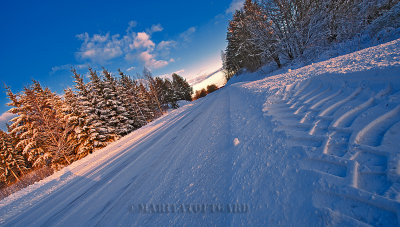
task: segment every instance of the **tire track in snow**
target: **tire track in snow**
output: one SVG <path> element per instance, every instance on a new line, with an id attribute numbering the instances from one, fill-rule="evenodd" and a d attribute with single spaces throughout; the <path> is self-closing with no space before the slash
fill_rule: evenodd
<path id="1" fill-rule="evenodd" d="M 390 110 L 380 115 L 366 114 L 372 108 L 384 109 L 384 103 L 395 99 L 388 98 L 392 91 L 390 86 L 382 90 L 376 95 L 364 101 L 362 97 L 358 97 L 362 90 L 361 86 L 356 89 L 344 99 L 340 100 L 341 94 L 347 94 L 351 90 L 346 87 L 331 91 L 334 93 L 324 97 L 331 88 L 319 89 L 317 93 L 307 91 L 306 87 L 318 86 L 318 80 L 311 82 L 311 80 L 303 82 L 304 86 L 298 84 L 299 89 L 292 95 L 283 94 L 289 102 L 284 102 L 279 108 L 270 102 L 263 110 L 281 124 L 280 128 L 288 134 L 291 139 L 293 146 L 302 146 L 310 157 L 302 162 L 302 168 L 321 174 L 321 186 L 316 188 L 316 193 L 313 200 L 315 205 L 332 217 L 335 224 L 354 223 L 373 225 L 399 225 L 400 204 L 391 200 L 391 198 L 397 198 L 400 190 L 400 178 L 393 165 L 396 165 L 397 155 L 385 151 L 384 137 L 392 127 L 400 121 L 400 105 L 396 106 Z M 288 114 L 304 116 L 297 123 L 297 127 L 287 120 Z M 307 135 L 305 130 L 311 123 L 312 127 Z M 373 216 L 366 218 L 364 214 L 373 212 Z M 365 196 L 378 199 L 366 200 Z M 294 112 L 290 107 L 299 107 Z M 351 126 L 357 120 L 357 127 Z M 332 189 L 331 185 L 337 185 L 336 189 Z M 395 169 L 390 171 L 390 177 L 387 169 Z M 326 105 L 328 101 L 333 104 Z M 356 107 L 351 106 L 358 103 Z M 313 97 L 308 97 L 311 93 Z"/>

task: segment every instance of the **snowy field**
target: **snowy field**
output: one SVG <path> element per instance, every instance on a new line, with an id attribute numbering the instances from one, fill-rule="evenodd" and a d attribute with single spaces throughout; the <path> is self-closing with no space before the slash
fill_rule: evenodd
<path id="1" fill-rule="evenodd" d="M 150 225 L 154 226 L 173 225 L 201 226 L 218 225 L 249 226 L 271 225 L 276 226 L 319 226 L 323 225 L 380 226 L 399 226 L 400 218 L 400 39 L 388 43 L 276 75 L 268 76 L 258 81 L 233 83 L 205 97 L 173 111 L 159 119 L 45 179 L 0 201 L 0 224 L 10 226 L 105 226 Z"/>

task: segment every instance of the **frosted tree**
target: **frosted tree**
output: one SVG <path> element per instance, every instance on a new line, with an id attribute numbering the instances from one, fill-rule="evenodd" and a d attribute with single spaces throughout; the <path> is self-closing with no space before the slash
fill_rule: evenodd
<path id="1" fill-rule="evenodd" d="M 241 10 L 239 10 L 234 13 L 233 18 L 229 23 L 227 35 L 227 39 L 228 43 L 226 50 L 226 71 L 232 75 L 241 69 L 245 68 L 251 71 L 254 71 L 259 68 L 262 64 L 262 50 L 257 47 L 252 41 L 252 37 L 246 22 L 245 17 L 245 13 Z"/>
<path id="2" fill-rule="evenodd" d="M 192 97 L 191 97 L 193 93 L 193 89 L 186 80 L 186 79 L 180 76 L 175 73 L 173 73 L 172 76 L 172 86 L 177 100 L 184 100 L 191 101 Z"/>
<path id="3" fill-rule="evenodd" d="M 93 69 L 89 68 L 90 77 L 90 81 L 88 87 L 90 92 L 88 95 L 90 100 L 91 110 L 87 113 L 88 119 L 93 128 L 97 132 L 94 136 L 94 145 L 95 149 L 104 147 L 109 143 L 117 139 L 116 129 L 112 127 L 109 127 L 108 123 L 110 115 L 110 110 L 107 106 L 107 99 L 104 92 L 105 85 L 101 79 Z"/>
<path id="4" fill-rule="evenodd" d="M 9 135 L 4 131 L 0 130 L 0 162 L 1 160 L 0 167 L 0 177 L 1 181 L 6 183 L 11 182 L 15 180 L 19 181 L 19 176 L 23 175 L 27 169 L 27 166 L 21 150 L 16 149 L 16 139 Z"/>
<path id="5" fill-rule="evenodd" d="M 178 104 L 177 103 L 178 99 L 178 95 L 176 91 L 175 91 L 171 81 L 167 78 L 166 79 L 162 79 L 157 77 L 156 80 L 157 85 L 159 92 L 161 100 L 162 105 L 163 103 L 164 108 L 178 108 Z"/>
<path id="6" fill-rule="evenodd" d="M 79 74 L 73 69 L 75 88 L 77 92 L 76 95 L 72 95 L 66 96 L 66 99 L 70 104 L 73 110 L 79 118 L 77 123 L 79 127 L 74 130 L 77 135 L 78 144 L 77 151 L 77 157 L 81 158 L 87 155 L 95 150 L 97 144 L 95 144 L 98 133 L 95 127 L 94 123 L 98 120 L 95 114 L 95 110 L 92 104 L 90 91 L 87 84 L 83 81 L 83 77 Z"/>
<path id="7" fill-rule="evenodd" d="M 277 64 L 278 68 L 282 67 L 279 55 L 279 49 L 278 45 L 279 41 L 277 36 L 272 26 L 272 23 L 263 11 L 263 9 L 258 3 L 251 1 L 247 0 L 244 5 L 244 22 L 250 33 L 249 42 L 253 43 L 253 45 L 257 47 L 257 49 L 261 51 L 262 62 L 266 63 L 272 60 Z"/>
<path id="8" fill-rule="evenodd" d="M 154 107 L 155 105 L 158 111 L 158 116 L 162 115 L 163 112 L 161 106 L 159 98 L 159 94 L 157 92 L 157 85 L 155 80 L 152 76 L 151 72 L 146 68 L 144 68 L 143 72 L 143 76 L 146 80 L 149 90 L 150 99 L 153 104 Z"/>
<path id="9" fill-rule="evenodd" d="M 149 93 L 146 88 L 142 82 L 138 82 L 138 92 L 137 90 L 138 98 L 138 103 L 142 110 L 147 122 L 151 121 L 155 118 L 160 115 L 159 109 L 157 105 L 154 101 L 153 94 Z"/>
<path id="10" fill-rule="evenodd" d="M 90 142 L 90 130 L 87 129 L 91 128 L 87 125 L 86 116 L 81 108 L 80 104 L 78 100 L 78 96 L 70 89 L 66 89 L 65 92 L 64 97 L 63 112 L 64 116 L 63 120 L 69 129 L 69 133 L 65 135 L 68 139 L 71 151 L 75 156 L 70 158 L 73 160 L 77 160 L 83 157 L 92 152 L 91 147 L 93 147 Z"/>
<path id="11" fill-rule="evenodd" d="M 103 69 L 104 81 L 103 80 L 104 88 L 105 109 L 103 116 L 107 123 L 108 128 L 111 128 L 118 136 L 122 136 L 127 134 L 133 130 L 134 128 L 132 124 L 133 122 L 129 120 L 129 115 L 132 114 L 128 112 L 127 109 L 130 108 L 128 105 L 124 105 L 122 99 L 123 95 L 118 87 L 117 80 L 105 69 Z"/>
<path id="12" fill-rule="evenodd" d="M 9 111 L 18 116 L 11 120 L 12 123 L 9 128 L 9 132 L 17 138 L 18 142 L 15 149 L 22 149 L 24 154 L 34 167 L 40 167 L 46 165 L 53 166 L 55 169 L 57 165 L 70 164 L 68 157 L 70 150 L 68 146 L 67 131 L 69 130 L 64 123 L 61 109 L 62 103 L 61 99 L 47 88 L 42 88 L 38 81 L 33 81 L 33 85 L 27 87 L 19 94 L 15 95 L 8 88 L 8 96 L 11 101 L 9 105 L 14 107 Z"/>
<path id="13" fill-rule="evenodd" d="M 144 109 L 144 104 L 140 105 L 142 100 L 139 100 L 138 90 L 137 83 L 129 77 L 120 71 L 119 72 L 121 77 L 119 81 L 119 94 L 122 100 L 124 106 L 128 114 L 129 123 L 134 126 L 135 129 L 141 127 L 147 123 L 147 120 L 145 116 Z"/>
<path id="14" fill-rule="evenodd" d="M 325 31 L 321 30 L 321 25 L 322 15 L 318 13 L 323 0 L 305 0 L 301 1 L 295 0 L 263 0 L 262 3 L 266 17 L 272 24 L 274 33 L 278 38 L 280 51 L 289 59 L 291 60 L 303 54 L 305 49 L 319 37 Z"/>

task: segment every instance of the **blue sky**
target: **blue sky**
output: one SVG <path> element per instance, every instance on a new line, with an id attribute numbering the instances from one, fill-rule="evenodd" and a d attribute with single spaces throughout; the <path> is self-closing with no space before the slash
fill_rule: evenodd
<path id="1" fill-rule="evenodd" d="M 150 68 L 154 75 L 163 75 L 175 72 L 189 78 L 210 72 L 221 66 L 220 51 L 225 49 L 226 45 L 225 41 L 227 24 L 235 9 L 240 7 L 242 0 L 214 0 L 190 1 L 186 0 L 128 1 L 119 0 L 109 1 L 83 1 L 71 0 L 49 1 L 32 0 L 28 1 L 0 1 L 0 28 L 1 32 L 0 41 L 1 48 L 0 55 L 0 82 L 9 85 L 15 93 L 20 91 L 34 79 L 49 87 L 54 91 L 61 94 L 64 89 L 73 85 L 70 68 L 75 67 L 80 73 L 87 73 L 87 65 L 99 70 L 103 66 L 112 72 L 116 72 L 118 68 L 130 75 L 142 72 L 144 66 Z M 0 101 L 0 114 L 8 110 L 5 92 L 1 92 Z M 7 116 L 3 114 L 0 121 Z"/>

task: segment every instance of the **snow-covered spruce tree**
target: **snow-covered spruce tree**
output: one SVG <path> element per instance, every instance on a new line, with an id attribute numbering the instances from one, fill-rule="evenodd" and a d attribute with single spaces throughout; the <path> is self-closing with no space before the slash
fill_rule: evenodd
<path id="1" fill-rule="evenodd" d="M 108 128 L 112 131 L 119 136 L 123 136 L 131 132 L 134 128 L 132 123 L 129 119 L 129 113 L 125 107 L 129 108 L 123 105 L 122 98 L 121 94 L 117 93 L 121 90 L 118 89 L 117 80 L 105 69 L 103 69 L 104 80 L 103 81 L 104 87 L 103 92 L 104 90 L 105 107 L 102 116 L 107 123 Z"/>
<path id="2" fill-rule="evenodd" d="M 18 116 L 11 120 L 12 123 L 9 127 L 9 133 L 13 135 L 18 141 L 16 145 L 16 149 L 21 149 L 33 167 L 40 167 L 46 165 L 51 166 L 56 169 L 58 165 L 65 165 L 70 163 L 68 157 L 70 153 L 69 147 L 67 146 L 68 142 L 65 136 L 68 130 L 65 125 L 62 118 L 62 103 L 61 99 L 47 88 L 43 89 L 39 82 L 34 81 L 30 87 L 25 87 L 24 91 L 16 95 L 12 93 L 9 88 L 7 94 L 11 101 L 8 105 L 14 107 L 9 111 Z"/>
<path id="3" fill-rule="evenodd" d="M 177 102 L 179 99 L 177 93 L 175 91 L 171 81 L 167 78 L 166 79 L 162 79 L 157 77 L 156 80 L 158 81 L 160 88 L 161 91 L 163 95 L 163 104 L 166 105 L 167 108 L 177 108 L 179 107 L 177 103 Z"/>
<path id="4" fill-rule="evenodd" d="M 160 103 L 161 108 L 165 111 L 169 106 L 168 107 L 169 103 L 168 90 L 164 85 L 165 82 L 164 79 L 160 78 L 161 77 L 157 77 L 153 80 L 155 80 L 155 88 L 157 92 L 158 99 Z"/>
<path id="5" fill-rule="evenodd" d="M 191 101 L 192 99 L 193 89 L 186 80 L 186 79 L 182 77 L 175 73 L 173 73 L 172 76 L 172 86 L 177 100 L 184 100 Z"/>
<path id="6" fill-rule="evenodd" d="M 136 129 L 141 127 L 147 124 L 147 120 L 145 116 L 145 108 L 143 107 L 145 104 L 140 105 L 140 103 L 143 103 L 142 100 L 139 100 L 139 94 L 138 96 L 139 90 L 135 81 L 123 73 L 119 69 L 120 79 L 118 82 L 119 95 L 126 110 L 128 114 L 129 123 Z"/>
<path id="7" fill-rule="evenodd" d="M 97 142 L 96 144 L 96 139 L 98 135 L 97 129 L 95 128 L 95 124 L 98 120 L 95 114 L 95 110 L 92 104 L 91 100 L 91 96 L 90 92 L 89 87 L 83 80 L 83 76 L 79 75 L 73 68 L 74 83 L 75 83 L 74 87 L 76 90 L 76 94 L 73 95 L 71 94 L 65 97 L 67 102 L 69 102 L 73 110 L 78 118 L 77 121 L 78 126 L 74 129 L 77 136 L 77 157 L 78 159 L 82 158 L 91 153 L 97 148 L 99 148 Z"/>
<path id="8" fill-rule="evenodd" d="M 78 160 L 85 156 L 91 152 L 91 147 L 89 138 L 90 133 L 88 129 L 86 118 L 85 114 L 81 108 L 77 95 L 70 88 L 65 90 L 64 97 L 64 103 L 63 108 L 64 118 L 63 120 L 69 129 L 69 133 L 65 135 L 68 139 L 71 152 L 75 155 L 71 159 L 71 161 Z"/>
<path id="9" fill-rule="evenodd" d="M 160 115 L 160 113 L 159 109 L 157 105 L 154 101 L 153 95 L 148 91 L 142 82 L 138 82 L 138 87 L 137 85 L 138 91 L 137 90 L 138 98 L 138 103 L 142 110 L 148 123 L 149 122 L 156 118 L 156 117 Z"/>
<path id="10" fill-rule="evenodd" d="M 252 37 L 248 27 L 246 23 L 245 17 L 245 13 L 241 10 L 237 10 L 234 14 L 232 19 L 229 23 L 227 35 L 227 39 L 228 43 L 226 50 L 226 71 L 230 74 L 235 74 L 239 69 L 245 68 L 251 71 L 254 71 L 259 68 L 262 64 L 262 55 L 263 51 L 258 48 L 252 41 Z"/>
<path id="11" fill-rule="evenodd" d="M 96 149 L 104 147 L 111 142 L 119 138 L 116 132 L 116 128 L 109 126 L 109 122 L 112 115 L 111 111 L 108 107 L 107 99 L 104 92 L 105 85 L 101 79 L 93 69 L 89 68 L 90 77 L 90 81 L 88 85 L 89 93 L 89 98 L 91 107 L 90 112 L 87 113 L 88 120 L 93 127 L 92 130 L 96 131 L 95 132 L 93 140 L 94 140 L 94 148 Z"/>
<path id="12" fill-rule="evenodd" d="M 24 174 L 27 169 L 26 161 L 22 154 L 22 150 L 16 148 L 17 140 L 10 135 L 0 129 L 0 161 L 1 159 L 0 168 L 0 181 L 7 184 L 16 180 L 19 181 L 19 177 Z"/>

